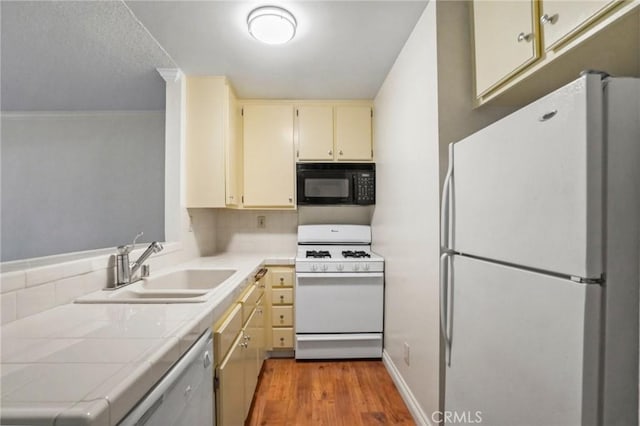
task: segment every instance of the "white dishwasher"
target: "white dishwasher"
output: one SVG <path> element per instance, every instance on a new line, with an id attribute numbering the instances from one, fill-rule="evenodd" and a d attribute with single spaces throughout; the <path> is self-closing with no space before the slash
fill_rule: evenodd
<path id="1" fill-rule="evenodd" d="M 183 425 L 204 426 L 210 426 L 215 425 L 213 386 L 213 341 L 212 334 L 209 329 L 195 343 L 118 425 L 123 426 L 143 425 L 156 426 Z"/>

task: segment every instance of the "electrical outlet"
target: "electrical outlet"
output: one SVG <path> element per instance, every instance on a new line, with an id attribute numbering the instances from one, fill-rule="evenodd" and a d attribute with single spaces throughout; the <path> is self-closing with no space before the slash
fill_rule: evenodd
<path id="1" fill-rule="evenodd" d="M 264 216 L 257 216 L 257 227 L 260 228 L 265 228 L 266 226 L 266 217 Z"/>
<path id="2" fill-rule="evenodd" d="M 410 365 L 410 347 L 408 343 L 406 342 L 405 341 L 403 345 L 404 351 L 404 360 L 407 365 Z"/>

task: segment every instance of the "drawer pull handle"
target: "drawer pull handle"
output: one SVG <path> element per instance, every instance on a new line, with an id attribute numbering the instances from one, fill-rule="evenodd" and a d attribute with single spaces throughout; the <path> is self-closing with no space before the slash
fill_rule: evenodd
<path id="1" fill-rule="evenodd" d="M 280 282 L 282 286 L 284 282 L 284 278 L 282 277 L 281 276 L 280 281 Z"/>
<path id="2" fill-rule="evenodd" d="M 559 15 L 557 14 L 550 15 L 548 14 L 543 14 L 540 19 L 540 23 L 543 25 L 545 25 L 549 23 L 551 24 L 555 24 L 558 19 Z"/>
<path id="3" fill-rule="evenodd" d="M 284 345 L 284 338 L 282 337 L 280 337 L 280 341 L 281 345 Z"/>
<path id="4" fill-rule="evenodd" d="M 283 302 L 284 300 L 284 296 L 282 295 L 280 295 L 280 301 Z"/>
<path id="5" fill-rule="evenodd" d="M 531 41 L 532 37 L 532 33 L 526 34 L 524 32 L 520 32 L 517 37 L 517 41 L 520 42 L 527 41 L 527 42 Z"/>

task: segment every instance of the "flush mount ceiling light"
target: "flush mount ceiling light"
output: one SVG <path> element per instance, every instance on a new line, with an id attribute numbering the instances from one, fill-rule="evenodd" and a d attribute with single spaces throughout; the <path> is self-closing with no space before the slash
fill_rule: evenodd
<path id="1" fill-rule="evenodd" d="M 257 8 L 250 12 L 247 18 L 248 31 L 255 39 L 268 44 L 282 44 L 291 40 L 294 36 L 296 31 L 297 23 L 294 16 L 288 11 L 282 8 L 275 6 L 264 6 Z"/>

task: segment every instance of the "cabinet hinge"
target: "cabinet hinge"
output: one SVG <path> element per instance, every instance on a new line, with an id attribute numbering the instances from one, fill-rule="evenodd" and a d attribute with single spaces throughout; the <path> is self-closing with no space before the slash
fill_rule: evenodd
<path id="1" fill-rule="evenodd" d="M 371 149 L 371 158 L 373 158 L 373 149 Z"/>
<path id="2" fill-rule="evenodd" d="M 299 158 L 299 150 L 296 150 L 296 157 Z"/>
<path id="3" fill-rule="evenodd" d="M 241 200 L 242 198 L 242 202 L 244 205 L 244 195 L 242 195 Z"/>
<path id="4" fill-rule="evenodd" d="M 296 109 L 296 116 L 299 116 L 299 111 L 300 110 Z"/>
<path id="5" fill-rule="evenodd" d="M 220 385 L 218 375 L 217 377 L 217 373 L 214 377 L 213 382 L 214 390 L 218 390 Z"/>
<path id="6" fill-rule="evenodd" d="M 241 108 L 241 116 L 244 116 L 244 110 L 245 109 Z"/>
<path id="7" fill-rule="evenodd" d="M 371 112 L 371 116 L 373 119 L 373 109 L 371 108 L 370 114 Z"/>

